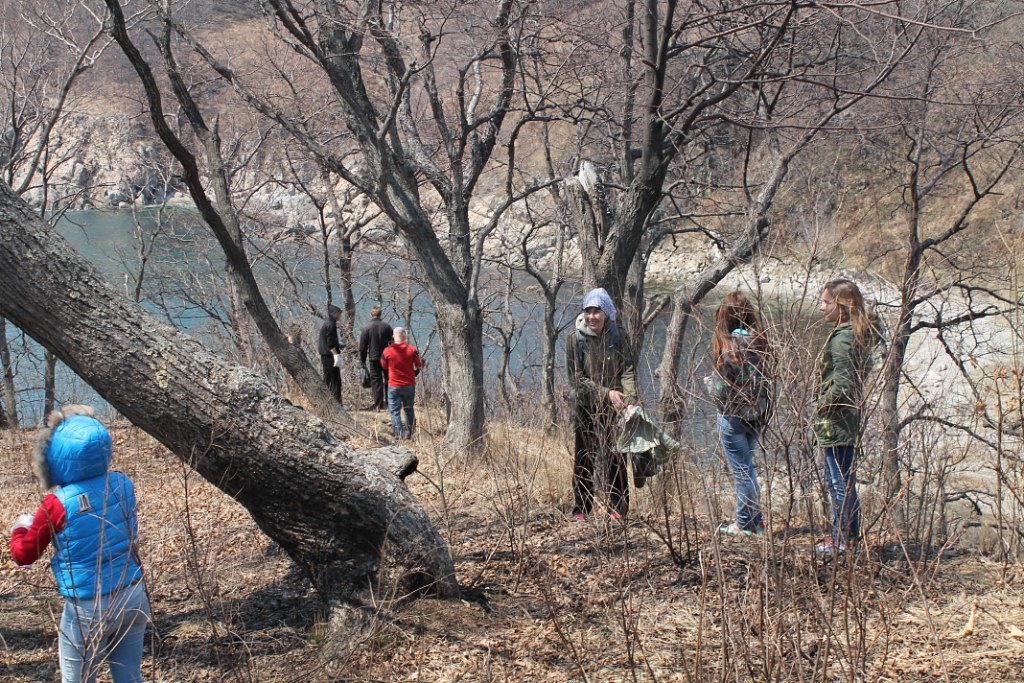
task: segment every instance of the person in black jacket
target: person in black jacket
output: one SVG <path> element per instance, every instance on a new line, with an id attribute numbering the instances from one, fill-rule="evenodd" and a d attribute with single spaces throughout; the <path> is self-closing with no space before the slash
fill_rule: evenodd
<path id="1" fill-rule="evenodd" d="M 339 338 L 337 324 L 341 317 L 342 310 L 333 305 L 328 305 L 328 317 L 322 320 L 318 330 L 317 342 L 318 352 L 320 356 L 324 381 L 331 393 L 340 404 L 341 401 L 341 371 L 336 359 L 344 345 Z"/>
<path id="2" fill-rule="evenodd" d="M 362 329 L 360 338 L 359 351 L 360 360 L 363 366 L 368 368 L 371 385 L 372 403 L 368 410 L 382 410 L 387 408 L 387 400 L 384 389 L 387 385 L 387 372 L 382 368 L 381 359 L 384 349 L 391 344 L 393 333 L 392 327 L 387 323 L 381 320 L 382 307 L 376 304 L 370 311 L 371 319 Z"/>

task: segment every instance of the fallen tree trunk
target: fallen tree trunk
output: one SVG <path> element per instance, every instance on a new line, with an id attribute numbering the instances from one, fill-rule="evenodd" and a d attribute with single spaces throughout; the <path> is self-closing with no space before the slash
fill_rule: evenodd
<path id="1" fill-rule="evenodd" d="M 427 589 L 443 597 L 458 593 L 449 548 L 401 479 L 415 469 L 415 460 L 403 449 L 355 452 L 336 439 L 323 421 L 286 401 L 260 376 L 218 358 L 193 339 L 145 312 L 140 306 L 124 298 L 6 186 L 0 182 L 0 313 L 51 351 L 134 424 L 153 436 L 210 482 L 245 506 L 264 533 L 277 542 L 303 569 L 326 604 L 333 608 L 332 623 L 360 624 L 358 608 L 385 582 L 401 594 Z"/>

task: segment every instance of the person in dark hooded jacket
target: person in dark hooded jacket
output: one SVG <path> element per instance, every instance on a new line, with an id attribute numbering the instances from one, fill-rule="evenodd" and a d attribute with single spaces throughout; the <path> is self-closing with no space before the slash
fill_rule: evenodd
<path id="1" fill-rule="evenodd" d="M 338 360 L 341 350 L 346 346 L 340 339 L 337 326 L 342 316 L 341 309 L 333 305 L 329 305 L 327 318 L 322 319 L 318 328 L 317 339 L 318 354 L 320 354 L 323 379 L 328 389 L 335 400 L 341 403 L 342 379 Z"/>
<path id="2" fill-rule="evenodd" d="M 18 566 L 32 564 L 52 544 L 54 549 L 50 564 L 65 602 L 60 624 L 59 643 L 60 665 L 63 683 L 94 680 L 101 663 L 107 663 L 114 683 L 142 682 L 141 668 L 145 633 L 151 614 L 137 549 L 138 527 L 133 484 L 125 474 L 108 470 L 112 457 L 112 443 L 108 431 L 87 406 L 69 406 L 48 416 L 48 427 L 38 434 L 33 462 L 34 473 L 45 495 L 34 515 L 21 515 L 12 528 L 10 543 L 11 557 Z"/>
<path id="3" fill-rule="evenodd" d="M 573 519 L 582 521 L 592 512 L 595 490 L 595 474 L 607 492 L 609 517 L 621 520 L 629 511 L 628 473 L 626 455 L 616 451 L 618 413 L 636 402 L 637 393 L 632 355 L 625 337 L 616 325 L 616 309 L 606 290 L 597 287 L 584 297 L 581 312 L 565 345 L 567 374 L 575 399 L 575 444 L 572 482 L 573 496 Z"/>

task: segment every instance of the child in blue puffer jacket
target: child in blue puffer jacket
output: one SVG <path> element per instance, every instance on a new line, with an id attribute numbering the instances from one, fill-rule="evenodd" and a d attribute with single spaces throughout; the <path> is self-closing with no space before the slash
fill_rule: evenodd
<path id="1" fill-rule="evenodd" d="M 136 546 L 138 530 L 134 489 L 128 476 L 108 470 L 113 455 L 110 434 L 88 406 L 70 406 L 50 414 L 46 427 L 37 438 L 33 462 L 34 474 L 46 496 L 34 515 L 20 515 L 12 530 L 10 544 L 12 557 L 18 565 L 29 565 L 39 558 L 51 542 L 55 548 L 50 563 L 65 604 L 60 625 L 59 652 L 63 683 L 94 680 L 100 664 L 107 662 L 114 683 L 142 682 L 141 665 L 146 626 L 150 619 L 150 608 Z"/>

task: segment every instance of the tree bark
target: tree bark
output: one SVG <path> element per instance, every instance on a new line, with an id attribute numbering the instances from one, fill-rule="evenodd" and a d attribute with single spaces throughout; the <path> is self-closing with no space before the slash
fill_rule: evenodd
<path id="1" fill-rule="evenodd" d="M 297 562 L 334 613 L 332 623 L 361 624 L 352 609 L 380 591 L 382 581 L 402 594 L 425 588 L 445 597 L 457 594 L 453 562 L 444 541 L 401 479 L 415 469 L 415 460 L 400 448 L 356 453 L 335 439 L 321 420 L 284 400 L 266 381 L 246 369 L 225 363 L 191 338 L 151 316 L 133 302 L 125 300 L 4 185 L 0 183 L 0 313 L 50 350 L 138 427 L 155 437 L 206 479 L 241 503 L 252 515 L 258 526 Z"/>
<path id="2" fill-rule="evenodd" d="M 3 402 L 6 406 L 6 412 L 0 415 L 0 428 L 7 428 L 16 429 L 20 426 L 16 401 L 17 397 L 14 376 L 13 364 L 7 339 L 7 333 L 6 320 L 0 316 L 0 365 L 3 375 L 2 388 Z"/>
<path id="3" fill-rule="evenodd" d="M 483 343 L 482 312 L 477 305 L 458 306 L 434 298 L 434 304 L 438 331 L 441 338 L 446 391 L 448 399 L 448 420 L 445 443 L 457 453 L 478 452 L 482 446 L 484 420 L 483 381 Z"/>
<path id="4" fill-rule="evenodd" d="M 44 390 L 43 413 L 44 416 L 52 412 L 55 407 L 56 399 L 56 363 L 57 359 L 48 348 L 44 355 Z"/>
<path id="5" fill-rule="evenodd" d="M 337 259 L 339 287 L 342 304 L 343 316 L 341 325 L 346 342 L 353 350 L 359 341 L 356 334 L 356 303 L 353 289 L 354 275 L 354 249 L 352 236 L 348 234 L 342 221 L 337 220 L 336 232 L 338 241 L 338 255 Z M 336 214 L 339 210 L 335 208 Z"/>
<path id="6" fill-rule="evenodd" d="M 897 325 L 881 373 L 880 382 L 879 421 L 881 425 L 881 439 L 883 454 L 882 476 L 885 499 L 891 506 L 894 524 L 899 531 L 906 532 L 905 501 L 901 498 L 903 484 L 900 454 L 900 441 L 902 428 L 900 424 L 899 395 L 902 370 L 910 337 L 910 320 L 907 316 L 905 292 L 904 291 Z"/>
<path id="7" fill-rule="evenodd" d="M 542 337 L 541 376 L 541 411 L 547 422 L 549 429 L 559 424 L 555 387 L 556 383 L 557 349 L 559 334 L 559 326 L 555 321 L 560 309 L 558 295 L 565 281 L 564 270 L 565 227 L 563 222 L 557 230 L 554 253 L 550 272 L 542 272 L 534 262 L 529 247 L 532 231 L 523 234 L 519 247 L 519 252 L 523 265 L 523 270 L 536 282 L 544 297 L 544 307 L 542 317 L 544 329 Z M 552 189 L 552 194 L 558 205 L 564 205 L 556 185 Z"/>

